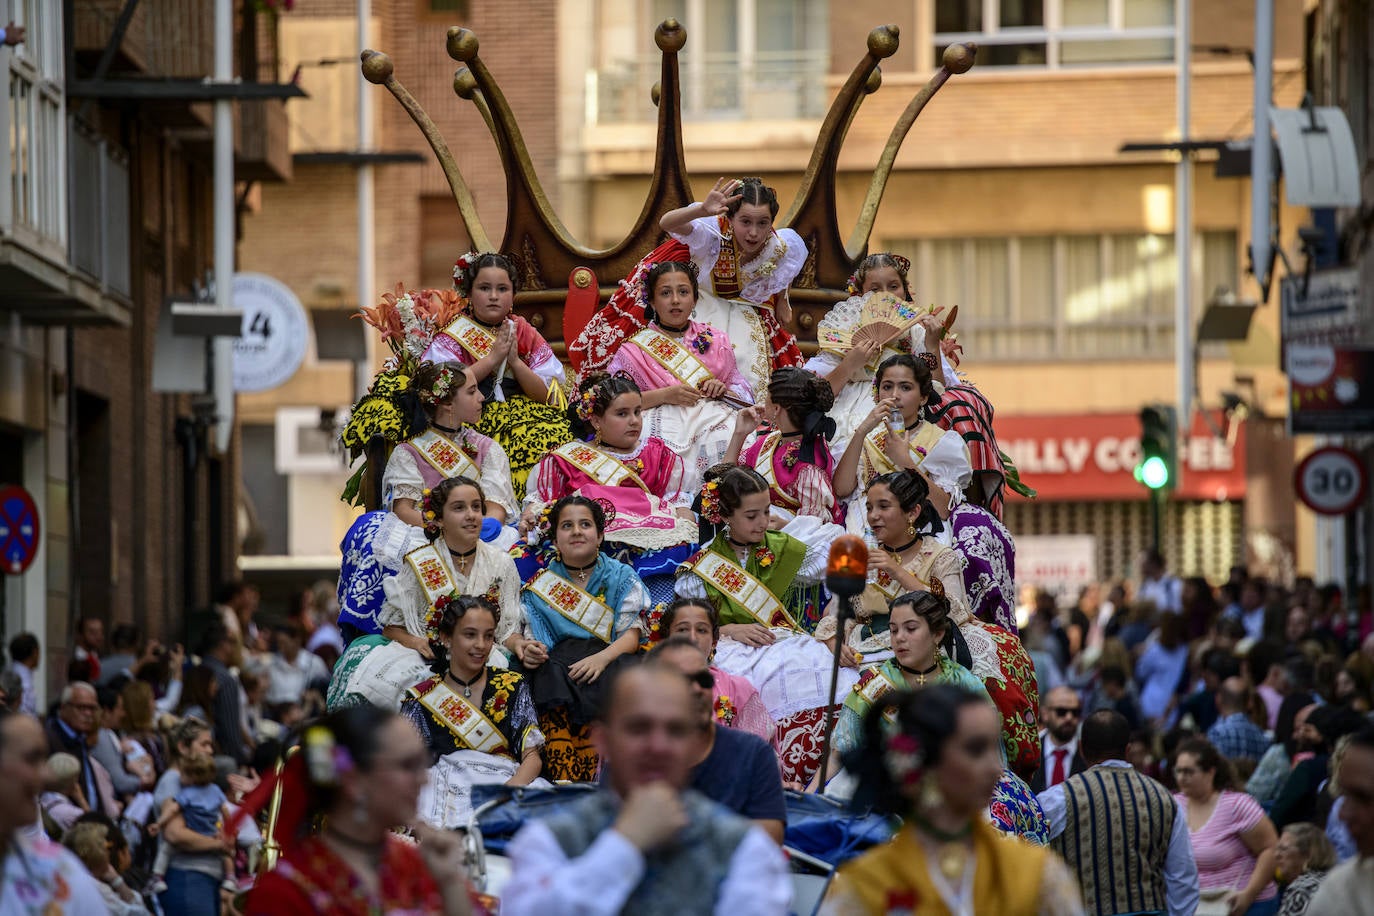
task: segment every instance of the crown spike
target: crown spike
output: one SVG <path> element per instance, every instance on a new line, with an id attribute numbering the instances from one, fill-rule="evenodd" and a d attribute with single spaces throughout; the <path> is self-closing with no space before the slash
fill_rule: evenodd
<path id="1" fill-rule="evenodd" d="M 878 87 L 872 80 L 880 61 L 895 53 L 899 45 L 899 29 L 894 24 L 875 28 L 868 37 L 868 51 L 855 67 L 831 104 L 822 125 L 801 185 L 791 207 L 780 222 L 798 231 L 810 249 L 810 262 L 804 272 L 812 287 L 842 289 L 856 259 L 843 248 L 840 235 L 835 189 L 839 155 L 848 129 L 864 98 Z M 800 290 L 802 300 L 814 298 L 818 292 L 826 302 L 834 297 L 819 291 Z"/>
<path id="2" fill-rule="evenodd" d="M 384 86 L 402 106 L 419 128 L 434 152 L 445 175 L 466 230 L 475 247 L 481 250 L 490 250 L 490 242 L 479 217 L 473 197 L 446 142 L 436 126 L 414 97 L 394 76 L 394 66 L 388 55 L 367 48 L 360 54 L 362 74 L 371 84 Z"/>
<path id="3" fill-rule="evenodd" d="M 912 99 L 894 125 L 876 167 L 855 227 L 846 246 L 847 253 L 856 260 L 864 252 L 896 156 L 908 132 L 927 103 L 952 75 L 965 73 L 973 66 L 977 48 L 975 43 L 949 45 L 944 52 L 941 67 Z"/>

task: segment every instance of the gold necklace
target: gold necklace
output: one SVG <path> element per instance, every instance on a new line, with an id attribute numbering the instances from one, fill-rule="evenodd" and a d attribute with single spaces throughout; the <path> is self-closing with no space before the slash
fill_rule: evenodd
<path id="1" fill-rule="evenodd" d="M 965 869 L 968 851 L 962 842 L 956 841 L 941 845 L 937 854 L 937 862 L 941 873 L 951 881 L 961 876 Z"/>

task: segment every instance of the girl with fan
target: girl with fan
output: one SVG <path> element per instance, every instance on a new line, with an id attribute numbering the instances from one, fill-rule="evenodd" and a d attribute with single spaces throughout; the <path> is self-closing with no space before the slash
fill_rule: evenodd
<path id="1" fill-rule="evenodd" d="M 505 523 L 518 517 L 518 507 L 512 487 L 510 463 L 502 446 L 473 427 L 480 421 L 484 397 L 474 376 L 456 362 L 434 363 L 421 362 L 410 387 L 416 392 L 428 423 L 419 433 L 397 445 L 387 463 L 382 484 L 383 500 L 399 518 L 416 527 L 425 528 L 419 505 L 425 491 L 452 477 L 466 477 L 477 481 L 488 495 L 483 535 L 489 541 L 494 540 Z"/>
<path id="2" fill-rule="evenodd" d="M 852 754 L 860 744 L 862 723 L 870 708 L 891 691 L 924 688 L 938 684 L 952 684 L 975 694 L 994 706 L 980 678 L 954 660 L 956 624 L 952 616 L 951 603 L 937 579 L 927 588 L 906 592 L 892 600 L 888 617 L 888 638 L 893 655 L 879 667 L 867 669 L 844 701 L 835 730 L 831 773 L 836 771 L 843 756 Z M 1007 766 L 1007 758 L 1000 741 L 997 748 L 1003 769 L 989 809 L 993 823 L 1001 830 L 1043 845 L 1048 843 L 1048 822 L 1029 785 Z M 842 784 L 831 786 L 843 795 Z"/>
<path id="3" fill-rule="evenodd" d="M 436 619 L 436 603 L 464 594 L 488 596 L 502 612 L 496 638 L 502 643 L 518 627 L 520 578 L 508 553 L 479 540 L 487 501 L 480 485 L 467 477 L 446 478 L 423 496 L 422 513 L 432 542 L 406 554 L 402 572 L 382 582 L 387 597 L 378 618 L 383 634 L 356 638 L 340 658 L 332 674 L 328 698 L 329 709 L 365 703 L 397 710 L 404 690 L 424 678 L 433 656 L 428 634 L 430 619 Z M 504 664 L 504 658 L 495 652 L 492 660 Z"/>
<path id="4" fill-rule="evenodd" d="M 818 352 L 804 366 L 829 382 L 835 394 L 835 405 L 830 412 L 838 427 L 831 441 L 832 454 L 838 462 L 858 425 L 873 407 L 872 383 L 877 365 L 890 356 L 925 352 L 928 334 L 939 328 L 924 309 L 914 309 L 906 277 L 911 262 L 899 255 L 879 253 L 865 257 L 848 281 L 849 299 L 836 304 L 817 324 Z M 947 386 L 959 381 L 947 362 L 942 363 L 941 375 Z"/>
<path id="5" fill-rule="evenodd" d="M 709 471 L 701 496 L 702 519 L 724 528 L 678 570 L 677 593 L 683 597 L 710 601 L 717 610 L 720 629 L 714 664 L 724 671 L 747 679 L 758 690 L 770 715 L 777 721 L 784 780 L 805 784 L 819 765 L 825 711 L 829 698 L 832 653 L 801 624 L 825 571 L 832 536 L 802 540 L 786 532 L 770 530 L 769 484 L 758 472 L 746 467 L 722 466 Z M 841 670 L 839 690 L 846 691 L 858 676 L 850 669 Z M 834 527 L 813 525 L 813 532 Z"/>
<path id="6" fill-rule="evenodd" d="M 855 619 L 846 621 L 846 640 L 841 652 L 846 663 L 870 666 L 888 657 L 893 652 L 886 613 L 887 605 L 901 592 L 938 587 L 950 605 L 950 618 L 967 652 L 966 661 L 1002 715 L 1005 755 L 1013 771 L 1028 780 L 1041 759 L 1038 735 L 1038 689 L 1032 661 L 1014 632 L 972 616 L 968 603 L 966 557 L 937 538 L 944 533 L 939 515 L 929 499 L 930 489 L 923 475 L 909 470 L 881 475 L 870 483 L 867 493 L 867 522 L 877 549 L 870 549 L 870 581 L 860 597 Z M 833 601 L 815 632 L 833 648 L 837 630 L 838 605 Z"/>
<path id="7" fill-rule="evenodd" d="M 837 523 L 844 517 L 831 481 L 835 468 L 827 439 L 836 426 L 827 413 L 835 401 L 830 386 L 814 374 L 800 368 L 786 367 L 773 373 L 767 388 L 768 398 L 764 406 L 741 410 L 725 459 L 726 463 L 738 463 L 758 471 L 769 483 L 770 497 L 778 527 L 800 517 L 813 517 L 828 523 Z M 757 426 L 761 418 L 766 418 L 772 429 L 759 434 L 745 447 L 744 441 Z"/>
<path id="8" fill-rule="evenodd" d="M 927 409 L 938 400 L 928 362 L 905 353 L 885 359 L 875 375 L 873 394 L 876 405 L 858 426 L 835 470 L 834 483 L 836 495 L 843 500 L 881 474 L 903 469 L 920 470 L 929 456 L 948 456 L 951 461 L 941 465 L 957 469 L 957 480 L 950 482 L 961 491 L 971 477 L 967 445 L 957 433 L 942 429 L 926 418 Z M 863 506 L 859 500 L 851 500 L 846 525 L 854 533 L 863 532 Z M 942 490 L 937 495 L 943 498 L 948 490 Z M 899 414 L 901 425 L 893 422 Z"/>
<path id="9" fill-rule="evenodd" d="M 774 229 L 779 207 L 776 192 L 759 178 L 720 179 L 703 201 L 666 213 L 659 222 L 662 229 L 689 249 L 691 259 L 707 272 L 695 313 L 698 320 L 722 330 L 735 345 L 740 369 L 754 391 L 763 390 L 772 369 L 802 365 L 802 356 L 794 336 L 784 326 L 792 320 L 787 291 L 806 261 L 808 251 L 801 237 L 791 228 Z"/>
<path id="10" fill-rule="evenodd" d="M 520 628 L 503 640 L 528 680 L 547 743 L 544 751 L 548 778 L 594 781 L 599 761 L 587 732 L 599 709 L 605 672 L 639 650 L 642 628 L 640 615 L 649 609 L 649 592 L 631 567 L 600 552 L 608 523 L 600 505 L 584 495 L 561 497 L 549 510 L 545 534 L 552 543 L 556 557 L 526 583 L 521 598 Z"/>
<path id="11" fill-rule="evenodd" d="M 651 436 L 641 439 L 643 395 L 630 375 L 597 373 L 579 385 L 577 401 L 572 407 L 575 431 L 591 440 L 569 442 L 550 451 L 531 471 L 522 522 L 523 531 L 532 530 L 543 508 L 569 495 L 579 494 L 600 503 L 606 517 L 605 536 L 616 556 L 632 564 L 659 602 L 671 598 L 671 575 L 696 545 L 698 528 L 690 509 L 692 493 L 683 489 L 684 462 L 664 440 Z"/>
<path id="12" fill-rule="evenodd" d="M 436 335 L 423 356 L 425 360 L 462 362 L 486 398 L 478 430 L 498 442 L 506 452 L 510 461 L 513 491 L 518 498 L 523 497 L 530 468 L 545 453 L 572 438 L 562 409 L 564 368 L 540 333 L 525 318 L 512 314 L 519 275 L 513 262 L 502 254 L 488 252 L 461 257 L 454 271 L 454 285 L 467 302 L 464 312 Z"/>
<path id="13" fill-rule="evenodd" d="M 731 341 L 720 329 L 690 319 L 699 291 L 696 265 L 687 262 L 663 261 L 650 268 L 644 286 L 646 327 L 634 334 L 617 350 L 608 367 L 612 374 L 623 372 L 631 377 L 642 391 L 643 424 L 648 435 L 662 440 L 685 461 L 684 491 L 697 492 L 706 469 L 722 461 L 731 437 L 737 406 L 753 404 L 753 392 L 740 373 Z M 728 396 L 734 404 L 721 399 Z"/>
<path id="14" fill-rule="evenodd" d="M 499 615 L 496 605 L 484 597 L 461 596 L 455 599 L 440 597 L 430 636 L 433 676 L 407 689 L 400 713 L 416 727 L 433 758 L 428 781 L 419 796 L 419 816 L 435 827 L 450 829 L 466 828 L 472 811 L 471 792 L 473 784 L 529 785 L 538 778 L 542 767 L 540 750 L 544 743 L 528 684 L 518 671 L 488 666 Z"/>

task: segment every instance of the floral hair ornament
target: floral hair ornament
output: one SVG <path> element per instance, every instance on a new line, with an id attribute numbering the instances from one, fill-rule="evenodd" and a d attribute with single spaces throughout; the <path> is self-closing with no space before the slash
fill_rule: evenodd
<path id="1" fill-rule="evenodd" d="M 445 609 L 456 599 L 456 592 L 451 592 L 447 594 L 439 595 L 435 600 L 430 612 L 425 621 L 425 633 L 427 640 L 431 643 L 437 642 L 439 638 L 439 628 Z"/>
<path id="2" fill-rule="evenodd" d="M 883 762 L 889 776 L 896 785 L 904 787 L 911 787 L 920 783 L 925 770 L 925 756 L 916 737 L 902 731 L 896 722 L 884 715 L 882 726 L 884 736 L 883 749 Z"/>
<path id="3" fill-rule="evenodd" d="M 720 525 L 723 521 L 719 480 L 711 480 L 704 485 L 701 494 L 701 516 L 714 525 Z"/>
<path id="4" fill-rule="evenodd" d="M 338 786 L 341 776 L 355 769 L 354 762 L 348 750 L 337 743 L 333 734 L 329 729 L 321 725 L 316 725 L 307 729 L 303 736 L 303 746 L 307 769 L 311 781 L 318 786 L 327 787 Z"/>
<path id="5" fill-rule="evenodd" d="M 438 530 L 439 522 L 440 507 L 435 507 L 433 490 L 427 488 L 422 491 L 420 505 L 422 518 L 424 522 L 424 529 L 431 533 Z"/>
<path id="6" fill-rule="evenodd" d="M 549 503 L 544 506 L 538 514 L 535 524 L 536 529 L 540 532 L 540 540 L 551 540 L 551 519 L 553 503 Z"/>
<path id="7" fill-rule="evenodd" d="M 445 367 L 439 371 L 434 382 L 430 388 L 418 391 L 417 394 L 422 402 L 433 405 L 443 402 L 451 395 L 456 383 L 456 375 L 452 369 Z"/>
<path id="8" fill-rule="evenodd" d="M 471 268 L 479 253 L 473 250 L 460 256 L 455 262 L 452 276 L 455 289 L 464 297 L 469 296 L 471 281 Z"/>
<path id="9" fill-rule="evenodd" d="M 580 393 L 576 403 L 575 409 L 578 416 L 583 422 L 589 422 L 593 415 L 601 385 L 595 384 Z"/>

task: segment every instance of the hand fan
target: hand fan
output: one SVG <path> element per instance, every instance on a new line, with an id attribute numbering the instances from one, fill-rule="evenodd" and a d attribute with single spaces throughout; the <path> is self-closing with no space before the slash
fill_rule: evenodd
<path id="1" fill-rule="evenodd" d="M 883 292 L 871 295 L 861 306 L 859 326 L 851 334 L 851 345 L 869 342 L 885 345 L 907 331 L 918 322 L 924 310 L 889 293 Z"/>

